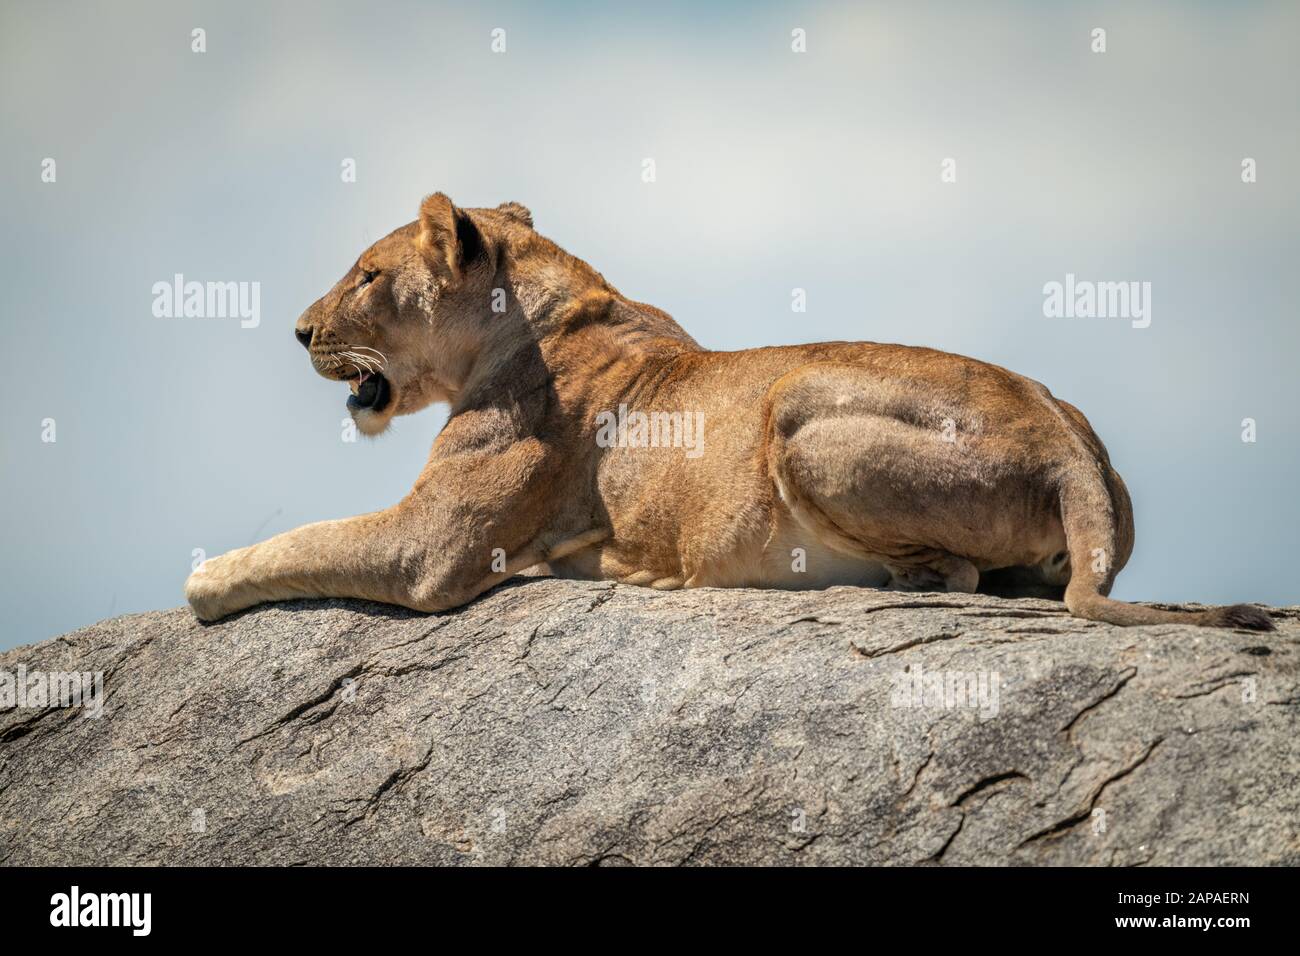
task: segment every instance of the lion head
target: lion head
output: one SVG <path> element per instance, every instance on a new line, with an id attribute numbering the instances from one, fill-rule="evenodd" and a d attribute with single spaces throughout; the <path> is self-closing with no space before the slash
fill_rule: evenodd
<path id="1" fill-rule="evenodd" d="M 296 322 L 295 336 L 308 350 L 314 369 L 325 378 L 349 383 L 352 393 L 346 404 L 361 433 L 374 436 L 385 430 L 394 416 L 416 412 L 437 401 L 453 401 L 484 341 L 491 311 L 493 278 L 506 240 L 512 232 L 531 231 L 531 216 L 523 206 L 510 202 L 493 209 L 460 210 L 445 194 L 435 193 L 422 201 L 418 218 L 368 247 L 332 289 L 308 308 Z"/>

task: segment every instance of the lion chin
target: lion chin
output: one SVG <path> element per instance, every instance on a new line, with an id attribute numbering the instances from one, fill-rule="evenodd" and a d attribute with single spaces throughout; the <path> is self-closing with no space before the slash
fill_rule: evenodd
<path id="1" fill-rule="evenodd" d="M 349 413 L 359 433 L 371 438 L 378 437 L 387 431 L 391 424 L 393 416 L 376 413 L 365 410 L 358 411 L 349 409 Z"/>

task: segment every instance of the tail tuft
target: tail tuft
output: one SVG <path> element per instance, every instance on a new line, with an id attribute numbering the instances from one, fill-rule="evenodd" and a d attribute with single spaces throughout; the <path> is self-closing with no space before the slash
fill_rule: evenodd
<path id="1" fill-rule="evenodd" d="M 1219 608 L 1209 612 L 1209 622 L 1213 626 L 1236 628 L 1258 631 L 1274 631 L 1275 626 L 1270 616 L 1261 608 L 1246 604 L 1236 604 Z"/>

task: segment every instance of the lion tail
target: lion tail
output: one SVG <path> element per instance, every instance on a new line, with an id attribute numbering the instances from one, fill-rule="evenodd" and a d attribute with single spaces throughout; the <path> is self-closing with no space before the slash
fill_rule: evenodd
<path id="1" fill-rule="evenodd" d="M 1065 603 L 1071 614 L 1079 618 L 1122 626 L 1168 623 L 1274 631 L 1274 624 L 1266 611 L 1254 605 L 1238 604 L 1201 610 L 1163 610 L 1113 600 L 1107 596 L 1114 578 L 1128 557 L 1133 537 L 1131 510 L 1127 494 L 1117 476 L 1111 482 L 1095 467 L 1072 472 L 1062 480 L 1059 503 L 1071 566 L 1071 576 L 1065 592 Z"/>

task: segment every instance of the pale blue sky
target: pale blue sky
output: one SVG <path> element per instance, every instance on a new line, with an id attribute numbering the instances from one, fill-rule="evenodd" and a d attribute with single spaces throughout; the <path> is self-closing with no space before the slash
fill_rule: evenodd
<path id="1" fill-rule="evenodd" d="M 114 614 L 176 605 L 196 547 L 214 555 L 306 522 L 386 507 L 408 490 L 445 415 L 440 408 L 401 421 L 380 441 L 341 442 L 344 390 L 313 375 L 291 332 L 296 316 L 339 277 L 367 242 L 412 219 L 421 196 L 439 188 L 467 207 L 517 200 L 531 207 L 539 230 L 590 262 L 627 295 L 668 309 L 703 345 L 725 349 L 832 339 L 893 340 L 971 354 L 1035 377 L 1088 414 L 1133 493 L 1138 546 L 1114 593 L 1125 599 L 1300 602 L 1293 557 L 1300 439 L 1296 262 L 1300 260 L 1300 63 L 1293 54 L 1300 18 L 1296 4 L 818 3 L 696 5 L 348 3 L 0 3 L 1 317 L 9 363 L 0 453 L 4 545 L 0 648 L 42 639 Z M 151 286 L 180 272 L 193 279 L 261 282 L 261 325 L 153 317 Z M 1066 276 L 1152 283 L 1152 324 L 1043 317 L 1041 288 Z M 1259 182 L 1240 182 L 1241 158 L 1256 158 Z M 807 289 L 808 312 L 790 312 L 792 288 Z M 1107 29 L 1107 53 L 1090 52 L 1092 28 Z M 807 53 L 790 52 L 790 30 L 807 30 Z M 357 159 L 358 182 L 339 181 L 344 157 Z M 957 160 L 957 183 L 939 182 L 943 158 Z M 207 53 L 190 52 L 192 28 L 207 30 Z M 1239 440 L 1244 417 L 1258 420 L 1258 442 Z M 641 182 L 643 158 L 655 158 L 658 182 Z M 490 52 L 495 27 L 506 29 L 507 53 Z M 43 158 L 57 160 L 57 182 L 41 182 Z M 40 441 L 44 418 L 57 421 L 57 442 Z"/>

